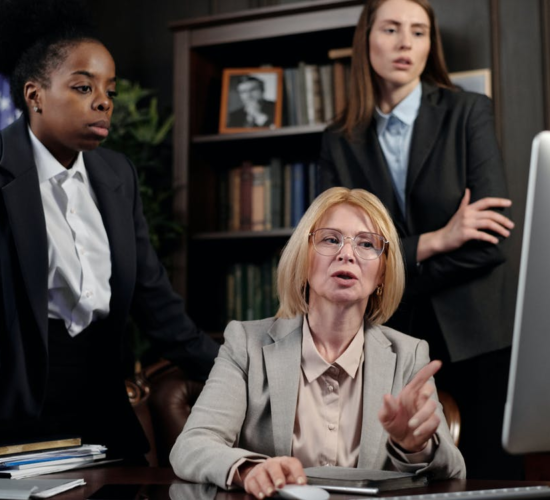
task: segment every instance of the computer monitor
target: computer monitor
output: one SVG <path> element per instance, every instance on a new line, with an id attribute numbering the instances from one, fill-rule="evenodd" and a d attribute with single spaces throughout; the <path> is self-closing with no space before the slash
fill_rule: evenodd
<path id="1" fill-rule="evenodd" d="M 550 131 L 544 131 L 535 136 L 532 147 L 519 278 L 509 380 L 502 439 L 505 450 L 514 454 L 550 452 Z"/>

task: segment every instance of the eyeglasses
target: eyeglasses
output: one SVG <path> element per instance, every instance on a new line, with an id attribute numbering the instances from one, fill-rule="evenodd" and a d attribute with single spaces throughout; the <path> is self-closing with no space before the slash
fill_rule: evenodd
<path id="1" fill-rule="evenodd" d="M 373 260 L 379 258 L 386 246 L 389 242 L 382 236 L 376 233 L 364 232 L 359 233 L 355 237 L 345 236 L 338 230 L 325 228 L 320 228 L 309 234 L 312 238 L 313 244 L 316 251 L 320 254 L 326 256 L 334 256 L 342 249 L 347 239 L 351 240 L 352 247 L 358 257 L 364 260 Z"/>

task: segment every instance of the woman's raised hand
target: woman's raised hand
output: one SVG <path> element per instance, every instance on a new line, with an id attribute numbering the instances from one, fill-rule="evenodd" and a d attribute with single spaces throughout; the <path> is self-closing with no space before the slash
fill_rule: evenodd
<path id="1" fill-rule="evenodd" d="M 441 361 L 432 361 L 418 372 L 415 376 L 396 397 L 388 394 L 384 396 L 383 405 L 378 415 L 380 422 L 391 438 L 393 442 L 399 446 L 405 451 L 411 453 L 422 451 L 427 445 L 438 427 L 440 420 L 436 413 L 437 402 L 429 397 L 435 392 L 435 387 L 429 380 L 441 367 Z"/>
<path id="2" fill-rule="evenodd" d="M 508 218 L 492 209 L 497 208 L 503 208 L 511 206 L 511 200 L 505 198 L 487 197 L 470 204 L 471 191 L 467 188 L 457 211 L 443 228 L 433 232 L 422 234 L 419 240 L 417 252 L 417 261 L 421 262 L 436 254 L 449 252 L 458 249 L 467 242 L 473 240 L 485 241 L 494 244 L 500 243 L 498 237 L 487 232 L 491 231 L 503 237 L 508 237 L 515 224 Z"/>
<path id="3" fill-rule="evenodd" d="M 271 496 L 275 493 L 277 489 L 281 488 L 286 484 L 306 484 L 306 476 L 301 463 L 297 458 L 284 456 L 271 458 L 258 464 L 252 464 L 239 472 L 245 491 L 260 499 Z"/>

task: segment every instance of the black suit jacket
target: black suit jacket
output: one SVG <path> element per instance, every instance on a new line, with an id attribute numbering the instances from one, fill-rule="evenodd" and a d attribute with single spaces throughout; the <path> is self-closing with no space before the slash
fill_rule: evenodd
<path id="1" fill-rule="evenodd" d="M 146 443 L 128 401 L 122 374 L 122 337 L 130 311 L 154 341 L 161 345 L 165 355 L 202 379 L 206 379 L 219 346 L 199 330 L 185 314 L 182 299 L 173 292 L 165 271 L 150 244 L 147 226 L 143 216 L 136 170 L 125 156 L 101 148 L 84 154 L 84 160 L 109 240 L 112 263 L 110 314 L 104 321 L 93 352 L 98 364 L 97 381 L 99 403 L 89 394 L 91 410 L 95 405 L 112 405 L 104 408 L 104 420 L 112 435 L 139 449 L 146 449 Z M 45 395 L 48 369 L 48 261 L 46 228 L 37 172 L 25 120 L 21 118 L 0 133 L 0 426 L 8 426 L 15 421 L 23 422 L 38 418 Z"/>
<path id="2" fill-rule="evenodd" d="M 351 188 L 363 188 L 377 195 L 391 213 L 402 240 L 407 277 L 406 293 L 399 313 L 410 319 L 419 300 L 430 300 L 453 361 L 465 359 L 510 345 L 513 319 L 514 294 L 505 268 L 507 241 L 502 241 L 498 246 L 473 240 L 456 251 L 435 256 L 417 266 L 416 253 L 419 235 L 445 226 L 458 208 L 466 188 L 471 188 L 471 202 L 490 196 L 508 197 L 502 159 L 496 139 L 491 101 L 483 95 L 442 89 L 423 83 L 421 106 L 414 125 L 405 192 L 406 217 L 400 210 L 394 190 L 390 173 L 378 140 L 374 120 L 367 129 L 357 131 L 357 140 L 351 141 L 334 125 L 324 133 L 320 163 L 321 189 L 339 185 Z M 403 327 L 408 321 L 401 318 L 398 326 Z"/>

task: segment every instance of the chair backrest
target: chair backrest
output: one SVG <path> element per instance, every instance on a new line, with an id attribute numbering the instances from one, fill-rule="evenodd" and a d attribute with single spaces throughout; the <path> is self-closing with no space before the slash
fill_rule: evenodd
<path id="1" fill-rule="evenodd" d="M 453 397 L 447 391 L 438 390 L 438 397 L 443 409 L 444 414 L 452 437 L 455 445 L 458 446 L 460 437 L 461 427 L 461 418 L 459 409 L 457 404 Z"/>
<path id="2" fill-rule="evenodd" d="M 137 374 L 134 380 L 128 380 L 126 384 L 131 402 L 149 441 L 151 449 L 147 456 L 150 466 L 169 466 L 169 454 L 171 449 L 182 429 L 204 385 L 200 382 L 190 380 L 183 371 L 165 360 L 159 362 L 147 367 Z"/>

